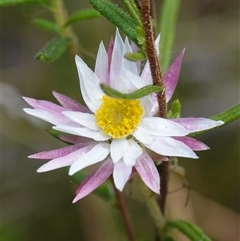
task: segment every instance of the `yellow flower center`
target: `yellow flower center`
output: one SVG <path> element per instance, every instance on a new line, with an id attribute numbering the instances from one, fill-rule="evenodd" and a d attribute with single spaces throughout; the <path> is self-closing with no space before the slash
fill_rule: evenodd
<path id="1" fill-rule="evenodd" d="M 101 127 L 104 133 L 113 137 L 114 138 L 121 138 L 128 135 L 132 133 L 139 123 L 142 117 L 143 113 L 143 109 L 141 105 L 139 100 L 131 100 L 117 99 L 109 97 L 105 95 L 102 98 L 102 103 L 99 109 L 95 112 L 96 124 Z"/>

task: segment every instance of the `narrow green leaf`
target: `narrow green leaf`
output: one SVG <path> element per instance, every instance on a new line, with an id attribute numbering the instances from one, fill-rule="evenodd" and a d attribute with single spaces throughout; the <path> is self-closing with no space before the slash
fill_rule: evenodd
<path id="1" fill-rule="evenodd" d="M 51 7 L 51 2 L 47 0 L 1 0 L 0 2 L 0 6 L 9 6 L 19 4 L 30 3 L 41 4 L 49 7 L 50 5 Z"/>
<path id="2" fill-rule="evenodd" d="M 140 13 L 134 1 L 135 0 L 122 0 L 122 2 L 126 9 L 130 15 L 136 22 L 139 26 L 142 26 L 142 23 Z"/>
<path id="3" fill-rule="evenodd" d="M 86 20 L 96 18 L 102 15 L 97 11 L 93 9 L 84 9 L 72 14 L 73 15 L 70 15 L 68 20 L 65 25 L 66 26 L 67 26 L 74 23 L 78 21 Z"/>
<path id="4" fill-rule="evenodd" d="M 179 118 L 181 113 L 181 105 L 179 100 L 178 99 L 174 101 L 173 100 L 171 107 L 171 108 L 168 112 L 168 118 Z"/>
<path id="5" fill-rule="evenodd" d="M 180 0 L 164 0 L 162 7 L 162 9 L 159 21 L 160 30 L 161 34 L 160 53 L 161 53 L 160 60 L 161 66 L 164 74 L 169 66 L 171 54 L 175 36 L 177 17 L 180 5 Z"/>
<path id="6" fill-rule="evenodd" d="M 220 120 L 224 122 L 223 126 L 238 119 L 240 119 L 240 104 L 237 105 L 228 110 L 214 116 L 213 116 L 209 118 L 216 121 Z M 216 128 L 214 128 L 213 129 L 201 131 L 199 132 L 192 133 L 188 136 L 196 136 L 198 135 L 212 130 Z M 219 127 L 215 127 L 217 128 Z"/>
<path id="7" fill-rule="evenodd" d="M 44 19 L 38 18 L 36 18 L 32 20 L 32 22 L 33 24 L 41 29 L 51 32 L 56 33 L 58 33 L 58 28 L 57 24 L 51 21 Z"/>
<path id="8" fill-rule="evenodd" d="M 125 12 L 116 5 L 112 3 L 108 0 L 88 0 L 89 3 L 98 11 L 112 23 L 117 27 L 131 39 L 135 44 L 139 45 L 136 36 L 136 31 L 135 33 L 136 26 L 136 22 Z"/>
<path id="9" fill-rule="evenodd" d="M 137 52 L 135 53 L 126 53 L 124 56 L 125 58 L 131 61 L 137 62 L 135 61 L 141 61 L 145 59 L 146 59 L 146 55 L 142 52 Z"/>
<path id="10" fill-rule="evenodd" d="M 114 98 L 121 99 L 127 99 L 129 100 L 134 99 L 138 99 L 143 97 L 154 92 L 158 92 L 163 90 L 164 87 L 162 86 L 157 86 L 151 85 L 145 86 L 131 93 L 125 94 L 118 91 L 104 84 L 100 84 L 100 86 L 106 95 L 107 95 Z"/>
<path id="11" fill-rule="evenodd" d="M 180 220 L 176 220 L 178 221 L 167 221 L 166 224 L 166 228 L 168 229 L 175 228 L 186 236 L 192 241 L 211 241 L 211 239 L 198 227 L 194 224 L 186 221 Z"/>
<path id="12" fill-rule="evenodd" d="M 211 119 L 215 120 L 218 121 L 216 120 L 221 120 L 226 124 L 236 120 L 240 118 L 240 104 L 237 105 L 228 110 L 216 115 L 211 117 Z"/>
<path id="13" fill-rule="evenodd" d="M 35 57 L 36 59 L 41 60 L 47 62 L 53 62 L 59 58 L 64 52 L 69 44 L 70 44 L 72 40 L 69 38 L 65 38 L 57 37 L 54 39 L 46 45 L 43 48 L 43 49 L 38 52 Z"/>

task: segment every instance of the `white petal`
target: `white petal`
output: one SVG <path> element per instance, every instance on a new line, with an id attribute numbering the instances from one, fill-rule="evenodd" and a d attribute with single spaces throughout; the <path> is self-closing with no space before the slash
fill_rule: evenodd
<path id="1" fill-rule="evenodd" d="M 107 80 L 108 70 L 108 56 L 105 48 L 103 44 L 103 42 L 101 42 L 99 46 L 99 47 L 96 60 L 95 67 L 95 71 L 94 71 L 97 76 L 101 82 L 107 84 Z"/>
<path id="2" fill-rule="evenodd" d="M 146 132 L 152 135 L 163 136 L 185 136 L 190 133 L 181 125 L 175 122 L 168 119 L 166 119 L 158 117 L 144 117 L 142 120 L 140 125 L 143 127 Z"/>
<path id="3" fill-rule="evenodd" d="M 194 159 L 198 158 L 194 152 L 186 145 L 182 142 L 174 139 L 170 137 L 157 137 L 155 141 L 154 141 L 150 144 L 145 144 L 146 147 L 159 154 L 166 156 L 176 156 L 181 157 L 194 158 Z"/>
<path id="4" fill-rule="evenodd" d="M 139 126 L 138 126 L 136 131 L 134 131 L 133 136 L 140 142 L 144 144 L 149 144 L 153 142 L 154 140 L 153 136 L 148 134 L 143 127 Z"/>
<path id="5" fill-rule="evenodd" d="M 111 144 L 110 147 L 110 154 L 113 162 L 115 163 L 119 161 L 122 157 L 127 146 L 127 142 L 126 138 L 123 138 L 119 139 L 113 139 Z"/>
<path id="6" fill-rule="evenodd" d="M 144 87 L 146 84 L 145 80 L 129 71 L 130 70 L 125 69 L 121 70 L 126 74 L 124 75 L 127 75 L 129 80 L 131 81 L 132 85 L 136 87 L 138 89 Z"/>
<path id="7" fill-rule="evenodd" d="M 89 109 L 94 113 L 98 109 L 101 104 L 101 99 L 103 95 L 103 92 L 100 87 L 100 81 L 96 75 L 93 72 L 84 62 L 80 57 L 76 56 L 75 59 L 79 77 L 80 83 L 81 92 L 84 100 Z"/>
<path id="8" fill-rule="evenodd" d="M 48 162 L 40 167 L 37 171 L 38 172 L 44 172 L 54 170 L 63 167 L 70 166 L 75 161 L 86 153 L 94 147 L 94 145 L 90 145 L 88 146 L 87 146 L 71 153 L 62 157 L 56 158 Z"/>
<path id="9" fill-rule="evenodd" d="M 122 68 L 124 68 L 128 70 L 133 73 L 133 74 L 138 75 L 138 71 L 137 67 L 136 62 L 132 61 L 129 61 L 127 58 L 123 57 L 123 63 Z M 125 43 L 124 47 L 123 54 L 130 53 L 132 53 L 132 49 L 129 43 L 128 38 L 125 38 Z"/>
<path id="10" fill-rule="evenodd" d="M 122 66 L 123 52 L 124 45 L 121 37 L 118 30 L 117 28 L 116 33 L 114 44 L 111 61 L 110 70 L 110 81 L 111 87 L 118 89 L 120 91 L 117 87 L 118 87 L 118 82 L 120 78 L 120 74 Z"/>
<path id="11" fill-rule="evenodd" d="M 70 120 L 60 113 L 51 113 L 47 111 L 43 110 L 36 109 L 24 108 L 23 110 L 30 115 L 37 117 L 43 120 L 53 124 L 54 125 L 63 125 L 76 126 L 80 126 L 77 124 Z"/>
<path id="12" fill-rule="evenodd" d="M 87 127 L 93 130 L 100 131 L 100 129 L 96 124 L 96 120 L 93 114 L 77 112 L 75 111 L 63 111 L 62 114 L 69 118 L 71 120 L 78 123 L 83 126 Z"/>
<path id="13" fill-rule="evenodd" d="M 92 165 L 105 159 L 109 153 L 109 144 L 105 143 L 100 143 L 95 146 L 88 152 L 80 158 L 74 162 L 71 166 L 69 171 L 69 175 L 72 175 L 77 172 L 88 166 Z"/>
<path id="14" fill-rule="evenodd" d="M 122 191 L 131 174 L 132 170 L 132 166 L 128 166 L 122 161 L 124 160 L 120 160 L 120 161 L 114 164 L 113 177 L 115 185 L 118 190 Z"/>
<path id="15" fill-rule="evenodd" d="M 134 166 L 137 158 L 142 155 L 143 150 L 142 149 L 133 139 L 129 139 L 128 141 L 127 139 L 127 147 L 124 153 L 123 158 L 124 161 L 126 165 L 130 166 Z"/>
<path id="16" fill-rule="evenodd" d="M 88 128 L 78 127 L 60 126 L 54 126 L 53 129 L 67 133 L 80 136 L 87 137 L 93 139 L 97 141 L 104 141 L 110 139 L 111 137 L 104 134 L 100 131 L 96 131 Z"/>
<path id="17" fill-rule="evenodd" d="M 201 131 L 213 128 L 221 125 L 225 123 L 222 121 L 215 121 L 210 119 L 204 118 L 198 118 L 188 117 L 190 118 L 185 118 L 173 119 L 173 121 L 180 124 L 181 125 L 191 133 L 194 132 Z"/>

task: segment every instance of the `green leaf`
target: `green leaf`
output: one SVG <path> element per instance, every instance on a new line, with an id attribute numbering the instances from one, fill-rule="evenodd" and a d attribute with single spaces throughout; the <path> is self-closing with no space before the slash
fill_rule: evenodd
<path id="1" fill-rule="evenodd" d="M 74 23 L 78 21 L 86 20 L 96 18 L 102 15 L 97 11 L 93 9 L 83 9 L 85 10 L 81 10 L 69 16 L 69 18 L 65 25 L 66 26 L 67 26 Z"/>
<path id="2" fill-rule="evenodd" d="M 228 110 L 214 116 L 213 116 L 209 118 L 216 121 L 220 120 L 224 122 L 223 126 L 238 119 L 240 119 L 240 104 L 237 105 Z M 189 136 L 196 136 L 203 133 L 207 132 L 214 129 L 218 128 L 220 127 L 216 127 L 209 130 L 200 131 L 200 132 L 191 133 Z"/>
<path id="3" fill-rule="evenodd" d="M 116 5 L 112 3 L 108 0 L 88 0 L 89 3 L 98 11 L 112 23 L 117 27 L 131 39 L 135 44 L 139 45 L 136 37 L 136 33 L 135 31 L 136 27 L 136 23 L 133 18 L 132 18 L 125 12 Z"/>
<path id="4" fill-rule="evenodd" d="M 136 22 L 139 26 L 142 26 L 142 23 L 140 13 L 134 1 L 135 0 L 122 0 L 122 2 L 126 9 L 130 15 Z"/>
<path id="5" fill-rule="evenodd" d="M 141 61 L 145 59 L 146 59 L 146 55 L 142 52 L 137 52 L 135 53 L 126 53 L 124 56 L 125 58 L 131 61 L 137 62 L 135 61 Z"/>
<path id="6" fill-rule="evenodd" d="M 160 61 L 163 72 L 165 73 L 168 67 L 169 67 L 170 59 L 171 54 L 175 36 L 176 25 L 177 21 L 177 17 L 180 5 L 180 0 L 164 0 L 160 17 L 159 22 L 160 29 L 161 35 L 160 52 L 161 54 Z"/>
<path id="7" fill-rule="evenodd" d="M 44 19 L 38 18 L 36 18 L 32 20 L 32 22 L 33 24 L 41 29 L 51 32 L 56 33 L 58 33 L 58 28 L 57 24 L 51 21 Z"/>
<path id="8" fill-rule="evenodd" d="M 72 40 L 69 38 L 65 38 L 57 37 L 54 39 L 46 45 L 43 48 L 43 49 L 38 52 L 35 57 L 36 59 L 41 60 L 47 62 L 53 62 L 59 58 L 64 52 L 69 44 L 70 44 Z"/>
<path id="9" fill-rule="evenodd" d="M 226 124 L 236 120 L 240 118 L 240 104 L 237 105 L 228 110 L 216 115 L 211 117 L 211 119 L 215 120 L 218 121 L 216 120 L 221 120 Z"/>
<path id="10" fill-rule="evenodd" d="M 166 224 L 166 228 L 169 229 L 175 228 L 186 236 L 192 241 L 211 241 L 211 239 L 198 227 L 194 224 L 186 221 L 180 220 L 176 220 L 178 221 L 167 221 Z"/>
<path id="11" fill-rule="evenodd" d="M 49 7 L 50 5 L 51 7 L 51 2 L 48 0 L 1 0 L 0 2 L 0 6 L 9 6 L 19 4 L 30 3 L 41 4 Z"/>
<path id="12" fill-rule="evenodd" d="M 174 101 L 173 100 L 171 107 L 171 108 L 168 112 L 168 118 L 179 118 L 181 113 L 181 105 L 179 100 L 178 99 Z"/>
<path id="13" fill-rule="evenodd" d="M 154 92 L 158 92 L 163 90 L 164 87 L 163 86 L 159 86 L 151 85 L 145 86 L 131 93 L 125 94 L 118 91 L 104 84 L 100 84 L 100 86 L 106 95 L 107 95 L 114 98 L 121 99 L 127 99 L 129 100 L 134 99 L 138 99 L 143 97 Z"/>

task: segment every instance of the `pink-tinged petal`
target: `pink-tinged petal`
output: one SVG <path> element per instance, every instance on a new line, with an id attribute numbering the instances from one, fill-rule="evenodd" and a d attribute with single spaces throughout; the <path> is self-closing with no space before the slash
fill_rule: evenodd
<path id="1" fill-rule="evenodd" d="M 61 113 L 62 111 L 67 110 L 67 109 L 48 101 L 42 100 L 38 100 L 26 97 L 23 97 L 24 100 L 31 106 L 36 109 L 38 109 L 46 111 L 53 113 Z"/>
<path id="2" fill-rule="evenodd" d="M 123 160 L 120 160 L 120 161 L 114 164 L 113 175 L 114 183 L 117 189 L 121 191 L 122 191 L 131 174 L 132 170 L 132 166 L 126 166 Z"/>
<path id="3" fill-rule="evenodd" d="M 192 150 L 197 151 L 206 150 L 211 149 L 208 146 L 201 142 L 193 138 L 185 136 L 186 137 L 172 137 L 175 139 L 181 141 L 186 145 L 192 149 Z"/>
<path id="4" fill-rule="evenodd" d="M 57 158 L 68 155 L 68 154 L 73 152 L 84 147 L 88 145 L 90 145 L 90 143 L 80 143 L 82 144 L 78 144 L 65 147 L 48 151 L 45 151 L 41 152 L 28 156 L 29 158 L 38 159 L 52 159 Z"/>
<path id="5" fill-rule="evenodd" d="M 101 99 L 103 95 L 103 92 L 100 87 L 100 81 L 93 71 L 88 67 L 80 57 L 76 56 L 75 59 L 76 64 L 80 82 L 80 85 L 81 91 L 84 101 L 90 110 L 94 113 L 98 109 L 101 104 Z"/>
<path id="6" fill-rule="evenodd" d="M 113 139 L 110 146 L 110 154 L 113 162 L 115 163 L 117 162 L 122 158 L 128 143 L 126 139 L 127 138 L 122 138 L 120 139 Z"/>
<path id="7" fill-rule="evenodd" d="M 220 126 L 225 123 L 222 121 L 215 121 L 210 119 L 204 118 L 196 118 L 191 117 L 187 118 L 171 119 L 175 122 L 178 123 L 184 127 L 187 130 L 191 133 L 205 130 L 210 129 L 215 127 Z"/>
<path id="8" fill-rule="evenodd" d="M 75 123 L 66 117 L 61 113 L 54 113 L 43 110 L 38 109 L 34 109 L 24 108 L 23 110 L 28 114 L 36 117 L 45 121 L 53 124 L 54 125 L 67 125 L 72 127 L 76 126 L 75 127 L 79 126 L 79 124 Z"/>
<path id="9" fill-rule="evenodd" d="M 71 153 L 65 156 L 58 158 L 52 160 L 41 166 L 37 171 L 38 172 L 45 172 L 57 169 L 63 167 L 69 166 L 71 165 L 82 156 L 84 156 L 84 154 L 90 151 L 94 146 L 95 145 L 92 145 L 85 147 Z"/>
<path id="10" fill-rule="evenodd" d="M 173 156 L 190 158 L 194 158 L 194 159 L 198 158 L 196 154 L 193 152 L 191 148 L 190 148 L 182 142 L 170 137 L 158 137 L 150 144 L 146 144 L 146 148 L 147 147 L 153 151 L 164 156 Z"/>
<path id="11" fill-rule="evenodd" d="M 159 136 L 184 136 L 190 133 L 187 131 L 182 125 L 178 124 L 175 122 L 168 119 L 166 119 L 158 117 L 144 117 L 141 122 L 141 127 L 143 127 L 146 133 L 147 132 L 149 134 Z"/>
<path id="12" fill-rule="evenodd" d="M 83 143 L 94 143 L 94 141 L 88 138 L 75 136 L 63 135 L 61 135 L 57 137 L 61 138 L 60 139 L 66 142 L 74 144 Z"/>
<path id="13" fill-rule="evenodd" d="M 101 82 L 106 84 L 108 83 L 107 78 L 108 80 L 108 56 L 105 48 L 103 44 L 103 42 L 101 42 L 99 46 L 99 47 L 96 60 L 95 67 L 95 71 L 94 71 L 97 76 Z"/>
<path id="14" fill-rule="evenodd" d="M 148 187 L 154 192 L 158 194 L 160 194 L 160 177 L 156 167 L 153 161 L 147 152 L 143 152 L 143 153 L 138 159 L 135 165 L 135 167 L 141 178 Z"/>
<path id="15" fill-rule="evenodd" d="M 174 92 L 179 78 L 181 67 L 182 62 L 185 50 L 185 48 L 178 56 L 169 68 L 163 78 L 165 85 L 165 91 L 167 103 L 170 100 Z"/>
<path id="16" fill-rule="evenodd" d="M 109 144 L 105 143 L 99 143 L 90 150 L 90 151 L 83 155 L 74 162 L 71 166 L 69 171 L 69 175 L 73 175 L 75 173 L 81 170 L 86 167 L 90 166 L 103 160 L 108 156 L 110 147 L 109 148 Z"/>
<path id="17" fill-rule="evenodd" d="M 53 126 L 52 128 L 56 130 L 71 134 L 80 136 L 90 138 L 96 141 L 104 141 L 110 139 L 111 137 L 106 135 L 101 132 L 103 131 L 96 131 L 88 128 L 78 127 L 64 126 L 58 125 L 60 126 Z"/>
<path id="18" fill-rule="evenodd" d="M 85 106 L 70 98 L 66 96 L 55 91 L 52 92 L 54 96 L 63 107 L 69 110 L 78 111 L 85 113 L 90 113 L 90 110 Z"/>
<path id="19" fill-rule="evenodd" d="M 113 171 L 113 162 L 109 159 L 103 162 L 91 171 L 88 175 L 81 183 L 76 192 L 76 196 L 73 201 L 73 203 L 74 203 L 86 196 L 92 192 L 98 187 L 110 176 Z"/>
<path id="20" fill-rule="evenodd" d="M 65 111 L 61 113 L 71 120 L 83 126 L 93 130 L 99 131 L 100 129 L 96 124 L 96 120 L 93 114 L 77 112 L 73 111 Z"/>
<path id="21" fill-rule="evenodd" d="M 124 153 L 123 157 L 124 163 L 128 166 L 134 166 L 137 158 L 142 155 L 143 150 L 142 149 L 133 139 L 129 139 L 128 141 L 127 139 L 127 147 Z"/>

